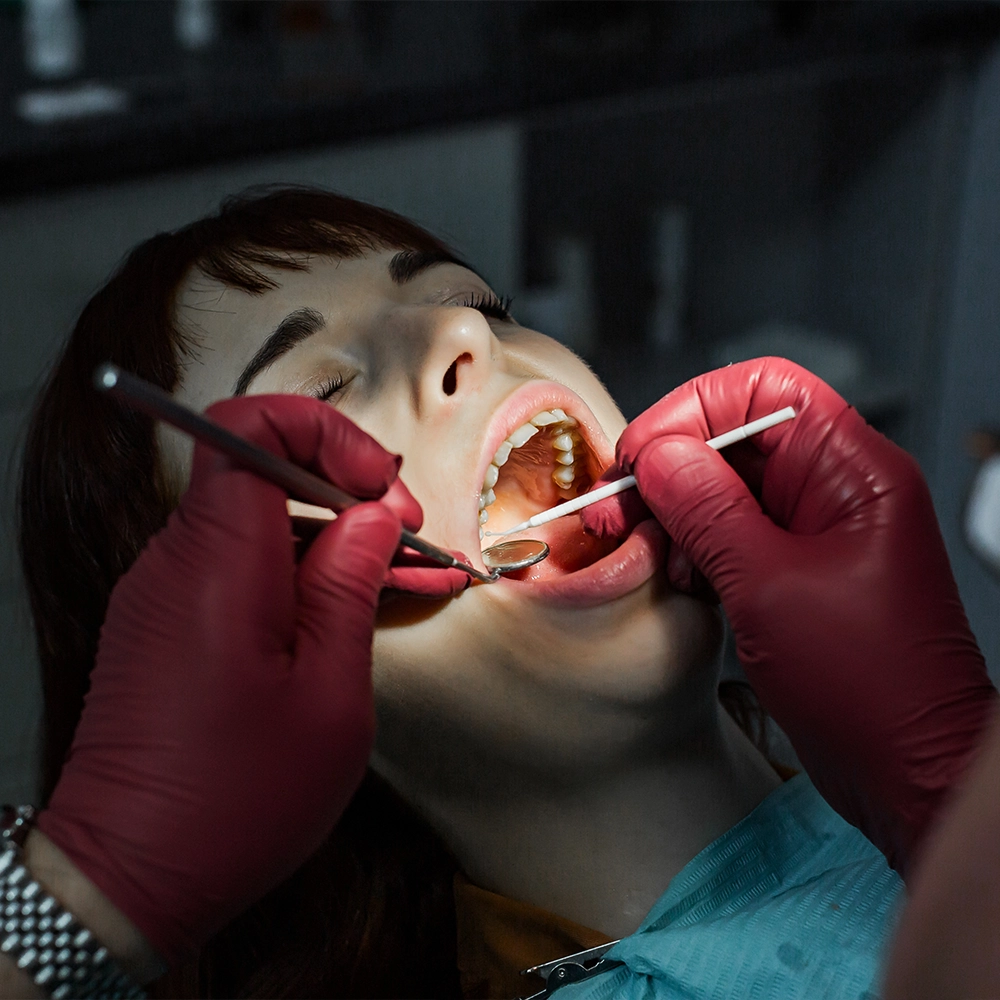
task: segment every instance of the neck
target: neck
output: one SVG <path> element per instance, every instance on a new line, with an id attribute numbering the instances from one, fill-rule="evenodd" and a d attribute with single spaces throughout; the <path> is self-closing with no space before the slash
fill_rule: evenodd
<path id="1" fill-rule="evenodd" d="M 572 781 L 541 784 L 533 776 L 506 769 L 490 778 L 490 787 L 480 787 L 474 800 L 419 796 L 415 804 L 443 837 L 471 881 L 485 889 L 528 902 L 615 938 L 633 932 L 672 879 L 696 854 L 740 820 L 781 783 L 779 778 L 721 707 L 698 737 L 639 760 Z"/>

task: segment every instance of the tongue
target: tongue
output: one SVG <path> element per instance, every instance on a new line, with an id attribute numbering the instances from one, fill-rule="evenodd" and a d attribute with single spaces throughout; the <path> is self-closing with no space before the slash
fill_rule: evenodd
<path id="1" fill-rule="evenodd" d="M 524 570 L 506 574 L 510 578 L 523 581 L 542 580 L 565 575 L 586 567 L 607 555 L 621 544 L 623 539 L 600 539 L 583 532 L 581 515 L 570 515 L 551 522 L 538 528 L 531 529 L 510 538 L 536 538 L 546 542 L 550 548 L 550 554 L 545 560 Z"/>

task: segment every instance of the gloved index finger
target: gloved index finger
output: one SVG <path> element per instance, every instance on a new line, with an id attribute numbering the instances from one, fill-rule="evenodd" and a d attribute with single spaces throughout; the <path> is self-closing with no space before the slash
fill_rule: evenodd
<path id="1" fill-rule="evenodd" d="M 442 599 L 454 596 L 469 588 L 473 579 L 462 570 L 446 567 L 435 563 L 427 557 L 404 547 L 397 551 L 384 579 L 384 587 L 420 597 Z M 452 551 L 453 555 L 466 564 L 470 562 L 463 552 Z"/>
<path id="2" fill-rule="evenodd" d="M 719 455 L 682 435 L 665 435 L 649 443 L 636 459 L 635 472 L 643 498 L 675 544 L 679 546 L 723 598 L 735 579 L 745 577 L 756 566 L 767 565 L 779 541 L 780 531 L 761 509 L 745 484 Z"/>
<path id="3" fill-rule="evenodd" d="M 752 446 L 765 454 L 770 454 L 787 435 L 804 433 L 814 438 L 815 424 L 827 425 L 849 406 L 832 388 L 801 366 L 781 358 L 758 358 L 703 374 L 678 387 L 635 419 L 626 429 L 619 440 L 616 451 L 618 465 L 629 472 L 643 447 L 655 438 L 668 434 L 682 434 L 705 441 L 788 406 L 796 410 L 796 420 L 769 430 L 750 439 Z"/>
<path id="4" fill-rule="evenodd" d="M 228 399 L 212 405 L 205 415 L 240 436 L 311 471 L 355 497 L 367 499 L 380 498 L 396 479 L 401 459 L 387 451 L 373 438 L 354 424 L 351 420 L 328 405 L 308 397 L 289 395 L 266 395 Z M 198 472 L 197 450 L 193 475 Z"/>
<path id="5" fill-rule="evenodd" d="M 652 516 L 650 510 L 645 504 L 638 489 L 628 489 L 585 507 L 580 513 L 584 529 L 587 533 L 604 538 L 625 538 L 639 522 Z M 616 461 L 594 483 L 592 489 L 598 488 L 608 483 L 617 481 L 629 473 L 622 472 Z"/>

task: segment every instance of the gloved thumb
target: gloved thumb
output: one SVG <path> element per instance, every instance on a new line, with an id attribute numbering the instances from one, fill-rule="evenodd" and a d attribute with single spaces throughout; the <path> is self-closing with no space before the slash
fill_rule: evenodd
<path id="1" fill-rule="evenodd" d="M 583 509 L 581 514 L 584 530 L 588 533 L 600 538 L 625 538 L 639 522 L 651 516 L 636 489 L 629 489 L 596 502 Z M 593 484 L 592 491 L 627 475 L 616 462 Z"/>
<path id="2" fill-rule="evenodd" d="M 745 483 L 721 455 L 697 439 L 682 435 L 664 435 L 646 444 L 635 459 L 633 469 L 641 497 L 671 538 L 724 601 L 729 584 L 746 575 L 766 554 L 779 546 L 781 531 L 765 514 Z"/>
<path id="3" fill-rule="evenodd" d="M 360 663 L 369 664 L 376 606 L 386 571 L 399 542 L 401 525 L 397 514 L 380 501 L 360 504 L 345 511 L 320 534 L 307 551 L 296 572 L 298 611 L 296 649 L 298 663 L 320 664 L 320 669 L 334 671 L 338 663 L 350 668 Z M 355 671 L 363 676 L 337 678 L 338 687 L 345 684 L 364 693 L 370 684 L 369 670 Z"/>

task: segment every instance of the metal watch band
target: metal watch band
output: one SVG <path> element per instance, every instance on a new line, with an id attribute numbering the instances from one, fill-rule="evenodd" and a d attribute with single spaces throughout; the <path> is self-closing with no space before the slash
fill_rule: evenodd
<path id="1" fill-rule="evenodd" d="M 117 964 L 88 930 L 35 880 L 23 863 L 21 845 L 34 817 L 34 810 L 25 806 L 14 808 L 5 806 L 9 817 L 0 830 L 0 951 L 9 955 L 36 983 L 56 1000 L 97 998 L 139 1000 L 147 995 Z"/>

